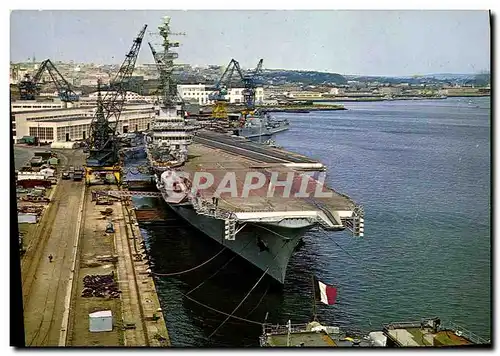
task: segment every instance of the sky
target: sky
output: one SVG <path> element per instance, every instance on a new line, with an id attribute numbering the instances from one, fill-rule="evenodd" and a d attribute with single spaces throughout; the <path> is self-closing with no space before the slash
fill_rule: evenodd
<path id="1" fill-rule="evenodd" d="M 184 11 L 96 10 L 46 10 L 40 11 L 16 10 L 11 13 L 11 62 L 25 61 L 35 55 L 38 62 L 49 57 L 52 61 L 69 61 L 95 63 L 121 63 L 132 44 L 133 39 L 144 24 L 148 24 L 147 34 L 139 55 L 138 63 L 154 63 L 147 43 L 160 44 L 159 37 L 155 34 L 163 16 L 171 16 L 171 29 L 187 35 L 175 37 L 181 42 L 178 63 L 204 66 L 210 64 L 227 65 L 233 57 L 245 68 L 255 67 L 260 58 L 264 58 L 264 68 L 326 71 L 348 75 L 371 75 L 406 76 L 439 73 L 476 73 L 490 69 L 490 40 L 489 13 L 484 10 L 405 10 L 401 11 L 373 10 L 191 10 Z"/>

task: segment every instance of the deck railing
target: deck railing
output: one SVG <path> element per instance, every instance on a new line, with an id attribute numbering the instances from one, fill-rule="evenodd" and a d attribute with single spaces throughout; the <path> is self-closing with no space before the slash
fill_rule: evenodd
<path id="1" fill-rule="evenodd" d="M 442 323 L 441 329 L 450 329 L 454 331 L 458 336 L 461 336 L 469 340 L 475 344 L 487 344 L 492 343 L 484 338 L 483 338 L 474 333 L 467 329 L 453 322 L 449 321 Z"/>
<path id="2" fill-rule="evenodd" d="M 453 322 L 449 321 L 445 321 L 440 323 L 438 330 L 450 330 L 454 332 L 457 336 L 461 336 L 475 344 L 488 344 L 492 342 L 483 338 L 474 333 L 467 329 Z M 429 322 L 434 319 L 425 319 L 420 321 L 399 322 L 395 322 L 385 325 L 384 329 L 392 330 L 393 329 L 419 328 L 424 324 L 427 328 L 431 326 Z"/>

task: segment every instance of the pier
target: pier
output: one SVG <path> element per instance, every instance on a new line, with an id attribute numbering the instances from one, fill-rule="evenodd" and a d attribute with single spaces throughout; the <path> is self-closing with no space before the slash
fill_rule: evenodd
<path id="1" fill-rule="evenodd" d="M 50 201 L 45 207 L 37 223 L 21 226 L 25 250 L 21 260 L 25 339 L 25 346 L 170 346 L 170 341 L 146 254 L 144 243 L 130 199 L 125 195 L 116 199 L 110 199 L 107 205 L 99 205 L 93 198 L 95 190 L 108 189 L 119 191 L 118 186 L 86 186 L 84 182 L 58 179 L 49 196 Z M 90 332 L 90 314 L 100 311 L 112 311 L 112 331 Z M 81 150 L 59 153 L 62 158 L 58 171 L 70 166 L 83 165 L 84 155 Z"/>

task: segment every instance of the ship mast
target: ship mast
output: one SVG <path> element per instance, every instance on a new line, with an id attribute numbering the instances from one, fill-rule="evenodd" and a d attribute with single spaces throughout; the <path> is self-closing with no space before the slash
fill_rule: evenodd
<path id="1" fill-rule="evenodd" d="M 160 86 L 162 94 L 162 103 L 165 108 L 172 108 L 182 103 L 182 101 L 177 92 L 177 86 L 173 78 L 174 64 L 174 60 L 178 58 L 178 54 L 170 49 L 179 47 L 179 41 L 172 41 L 168 36 L 175 35 L 182 35 L 182 33 L 173 33 L 170 28 L 170 17 L 166 16 L 163 23 L 158 27 L 160 36 L 162 37 L 162 42 L 163 52 L 154 55 L 160 74 Z"/>
<path id="2" fill-rule="evenodd" d="M 160 36 L 162 37 L 162 50 L 157 52 L 150 43 L 150 47 L 160 75 L 160 83 L 159 87 L 160 97 L 160 106 L 158 111 L 152 122 L 151 129 L 146 138 L 147 145 L 146 146 L 147 156 L 156 172 L 162 172 L 170 167 L 182 165 L 187 159 L 188 146 L 192 141 L 192 134 L 195 128 L 194 126 L 186 125 L 186 121 L 184 117 L 183 101 L 178 94 L 176 82 L 173 77 L 173 72 L 175 67 L 174 60 L 178 58 L 178 54 L 171 49 L 179 47 L 179 42 L 170 40 L 170 35 L 180 35 L 184 33 L 172 33 L 170 27 L 170 17 L 167 16 L 163 18 L 163 23 L 158 27 Z"/>

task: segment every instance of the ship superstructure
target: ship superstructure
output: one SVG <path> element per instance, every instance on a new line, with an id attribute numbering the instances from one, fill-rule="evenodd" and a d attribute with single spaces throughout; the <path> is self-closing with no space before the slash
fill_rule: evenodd
<path id="1" fill-rule="evenodd" d="M 160 173 L 168 168 L 182 165 L 187 159 L 188 146 L 192 141 L 194 126 L 186 125 L 185 114 L 182 99 L 178 96 L 176 84 L 173 79 L 172 75 L 175 67 L 174 61 L 179 55 L 171 49 L 179 47 L 179 41 L 171 41 L 170 17 L 164 17 L 163 22 L 159 27 L 159 33 L 162 39 L 163 52 L 156 52 L 151 44 L 150 45 L 158 69 L 160 74 L 160 96 L 156 115 L 153 121 L 149 132 L 146 137 L 146 151 L 152 166 L 156 173 Z"/>
<path id="2" fill-rule="evenodd" d="M 259 113 L 256 115 L 251 115 L 245 118 L 242 125 L 243 126 L 233 129 L 233 134 L 237 136 L 245 137 L 251 139 L 257 139 L 261 140 L 262 137 L 266 137 L 268 138 L 278 133 L 285 131 L 289 129 L 289 124 L 288 120 L 284 119 L 278 119 L 274 117 L 267 113 Z"/>

